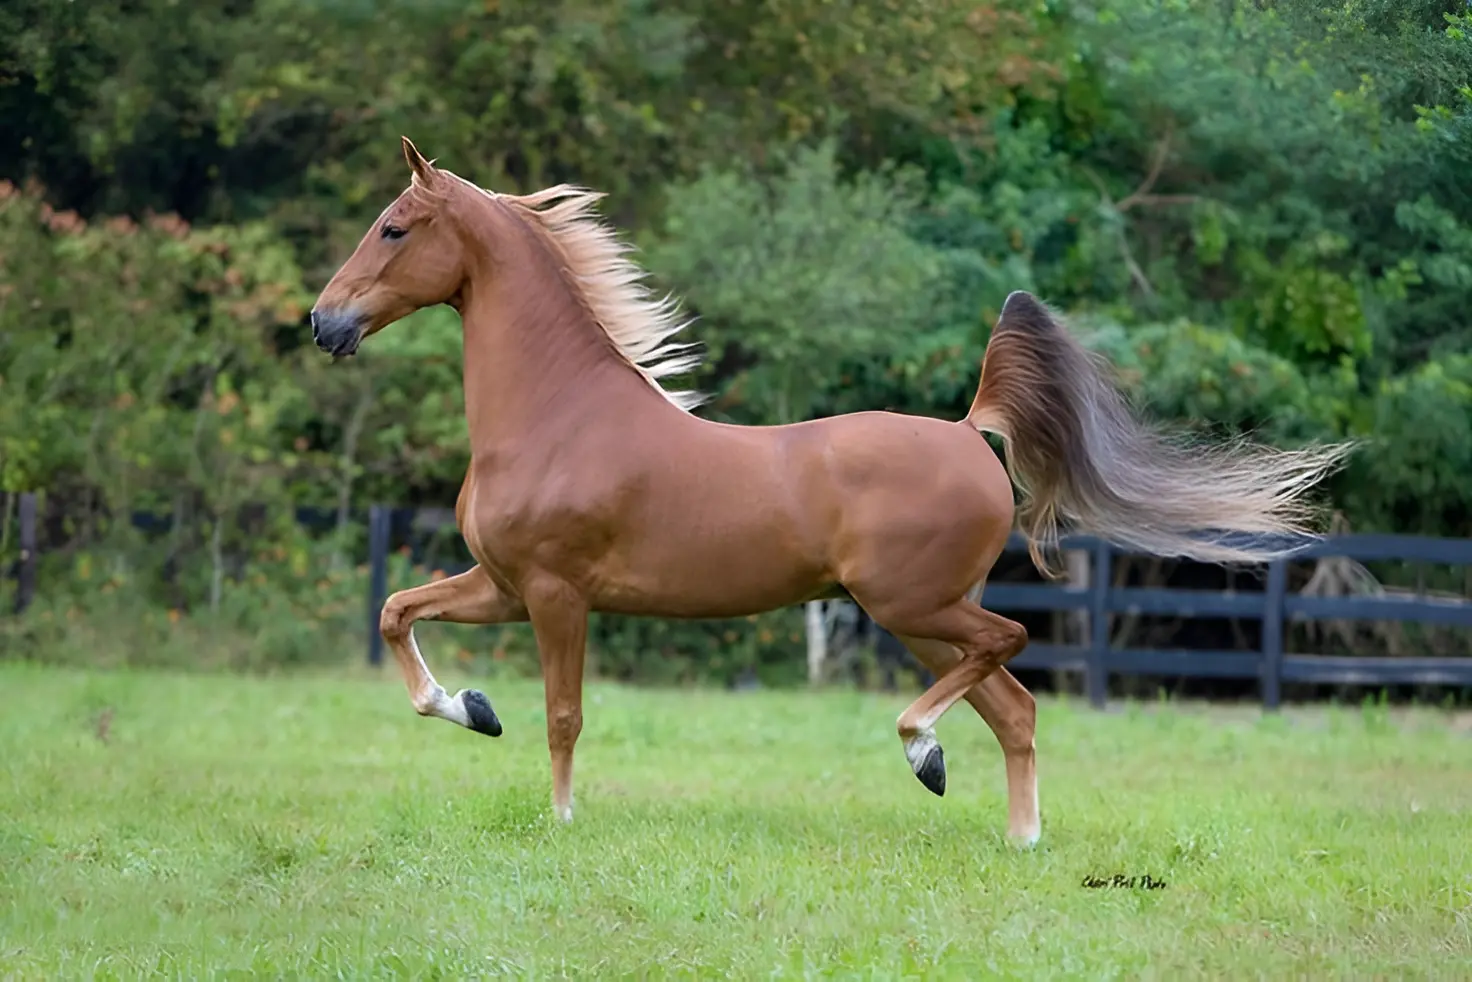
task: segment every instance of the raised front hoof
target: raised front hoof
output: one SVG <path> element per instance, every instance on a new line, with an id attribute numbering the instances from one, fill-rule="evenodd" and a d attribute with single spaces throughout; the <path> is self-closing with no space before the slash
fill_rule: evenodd
<path id="1" fill-rule="evenodd" d="M 460 698 L 468 719 L 468 727 L 476 732 L 493 737 L 502 736 L 503 728 L 487 697 L 482 692 L 475 690 L 465 690 L 460 693 Z"/>
<path id="2" fill-rule="evenodd" d="M 915 775 L 924 786 L 937 796 L 944 796 L 946 785 L 946 772 L 942 748 L 937 744 L 928 751 L 918 767 L 914 768 Z"/>

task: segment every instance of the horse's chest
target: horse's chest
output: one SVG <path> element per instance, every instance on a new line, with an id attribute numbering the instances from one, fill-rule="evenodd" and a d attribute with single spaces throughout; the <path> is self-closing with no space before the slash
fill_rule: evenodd
<path id="1" fill-rule="evenodd" d="M 572 574 L 596 559 L 606 548 L 608 536 L 599 530 L 606 524 L 598 507 L 549 493 L 548 489 L 509 481 L 499 475 L 487 479 L 478 475 L 466 483 L 460 503 L 460 531 L 474 559 L 506 583 L 516 584 L 532 570 Z"/>
<path id="2" fill-rule="evenodd" d="M 493 486 L 489 487 L 484 482 L 470 482 L 467 487 L 459 520 L 460 530 L 469 550 L 478 563 L 491 569 L 506 572 L 516 565 L 518 554 L 525 551 L 526 528 L 531 523 L 528 509 L 495 494 Z"/>

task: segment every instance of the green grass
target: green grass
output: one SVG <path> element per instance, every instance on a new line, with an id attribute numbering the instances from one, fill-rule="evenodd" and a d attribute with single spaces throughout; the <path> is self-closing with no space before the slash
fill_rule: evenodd
<path id="1" fill-rule="evenodd" d="M 576 822 L 565 828 L 551 822 L 540 688 L 524 681 L 487 686 L 507 729 L 498 741 L 413 714 L 397 677 L 257 679 L 137 673 L 98 674 L 0 665 L 0 976 L 37 979 L 238 974 L 242 977 L 928 977 L 1466 977 L 1472 956 L 1472 736 L 1443 714 L 1320 709 L 1264 719 L 1254 710 L 1149 705 L 1101 714 L 1057 700 L 1040 704 L 1039 741 L 1044 837 L 1034 852 L 1007 846 L 1002 761 L 988 730 L 963 703 L 939 726 L 951 774 L 946 798 L 931 797 L 908 772 L 892 722 L 906 699 L 855 693 L 654 692 L 590 685 L 578 757 Z M 1164 879 L 1164 889 L 1084 889 L 1084 877 L 1119 873 Z M 97 736 L 99 714 L 112 712 L 106 743 Z"/>

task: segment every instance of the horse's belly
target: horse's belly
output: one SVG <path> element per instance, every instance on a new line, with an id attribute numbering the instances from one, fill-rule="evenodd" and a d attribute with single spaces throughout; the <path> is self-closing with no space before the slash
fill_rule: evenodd
<path id="1" fill-rule="evenodd" d="M 835 583 L 824 563 L 791 534 L 780 528 L 744 528 L 737 523 L 725 528 L 666 528 L 663 534 L 646 538 L 629 551 L 613 551 L 599 567 L 592 592 L 597 609 L 621 614 L 697 618 L 741 617 L 793 604 L 831 592 Z"/>

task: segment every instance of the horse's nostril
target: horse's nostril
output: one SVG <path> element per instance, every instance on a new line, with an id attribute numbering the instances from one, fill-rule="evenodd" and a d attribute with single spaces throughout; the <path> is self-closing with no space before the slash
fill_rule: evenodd
<path id="1" fill-rule="evenodd" d="M 313 341 L 319 340 L 319 329 L 318 316 L 315 310 L 311 310 L 309 317 L 312 330 Z"/>

